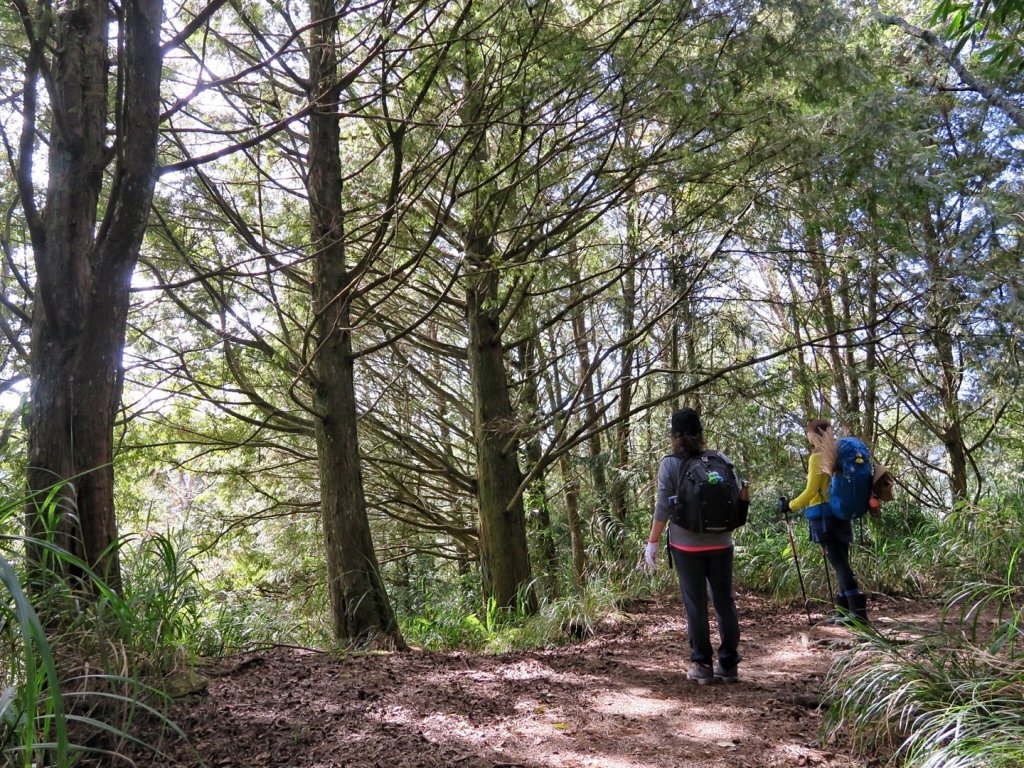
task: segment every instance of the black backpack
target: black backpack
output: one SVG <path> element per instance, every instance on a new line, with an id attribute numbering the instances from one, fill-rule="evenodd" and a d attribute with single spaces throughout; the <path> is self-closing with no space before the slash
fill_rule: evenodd
<path id="1" fill-rule="evenodd" d="M 684 529 L 696 533 L 714 533 L 731 531 L 746 523 L 747 504 L 740 504 L 740 492 L 733 466 L 720 452 L 706 451 L 688 458 L 678 454 L 672 454 L 681 464 L 675 496 L 670 498 L 670 520 Z"/>

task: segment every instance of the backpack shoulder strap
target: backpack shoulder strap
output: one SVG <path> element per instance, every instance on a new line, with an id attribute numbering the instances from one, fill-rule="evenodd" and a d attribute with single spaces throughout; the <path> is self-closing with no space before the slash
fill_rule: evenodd
<path id="1" fill-rule="evenodd" d="M 714 450 L 705 451 L 705 454 L 714 455 L 721 459 L 724 462 L 732 467 L 732 462 L 725 454 L 720 451 Z"/>
<path id="2" fill-rule="evenodd" d="M 692 456 L 687 456 L 680 452 L 674 452 L 668 456 L 677 459 L 677 471 L 675 476 L 676 488 L 677 492 L 681 488 L 687 469 L 692 461 L 702 455 L 703 453 Z"/>
<path id="3" fill-rule="evenodd" d="M 703 455 L 704 452 L 689 457 L 685 455 L 681 452 L 674 452 L 668 455 L 668 456 L 676 459 L 684 466 L 697 457 Z"/>

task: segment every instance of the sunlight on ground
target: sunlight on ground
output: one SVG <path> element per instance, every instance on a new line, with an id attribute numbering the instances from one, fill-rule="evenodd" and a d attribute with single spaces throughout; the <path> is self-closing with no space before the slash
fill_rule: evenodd
<path id="1" fill-rule="evenodd" d="M 597 665 L 575 664 L 569 669 L 559 669 L 540 659 L 519 658 L 499 667 L 463 669 L 454 678 L 445 672 L 426 676 L 425 694 L 439 693 L 430 712 L 391 705 L 382 720 L 404 728 L 414 728 L 431 741 L 464 749 L 466 755 L 487 753 L 499 764 L 527 764 L 541 768 L 663 768 L 669 755 L 675 764 L 713 768 L 735 768 L 738 758 L 756 751 L 760 764 L 796 765 L 807 758 L 807 750 L 795 745 L 767 744 L 758 719 L 752 719 L 741 697 L 730 697 L 731 689 L 701 689 L 682 680 L 680 669 L 667 674 L 662 661 L 646 657 L 634 658 L 614 653 Z M 796 632 L 757 660 L 757 675 L 788 676 L 806 666 L 809 653 L 822 643 L 806 632 Z M 614 679 L 632 679 L 632 686 L 607 686 Z"/>
<path id="2" fill-rule="evenodd" d="M 595 757 L 592 752 L 578 752 L 567 750 L 555 754 L 556 756 L 550 764 L 554 766 L 561 765 L 585 766 L 591 768 L 665 768 L 664 758 L 660 755 L 653 755 L 648 759 L 631 758 L 625 757 L 620 758 L 608 756 Z"/>
<path id="3" fill-rule="evenodd" d="M 592 704 L 592 709 L 608 714 L 635 717 L 662 715 L 667 715 L 678 707 L 678 702 L 661 698 L 656 699 L 648 698 L 649 690 L 645 688 L 634 688 L 625 690 L 614 698 L 603 702 L 599 700 Z"/>
<path id="4" fill-rule="evenodd" d="M 538 677 L 547 677 L 553 672 L 549 666 L 533 661 L 524 661 L 510 664 L 501 669 L 501 677 L 507 680 L 531 680 Z"/>
<path id="5" fill-rule="evenodd" d="M 768 654 L 764 659 L 763 665 L 770 670 L 777 669 L 783 665 L 788 665 L 799 664 L 807 652 L 804 648 L 797 651 L 778 651 Z"/>
<path id="6" fill-rule="evenodd" d="M 766 751 L 766 755 L 769 759 L 768 761 L 770 765 L 813 765 L 814 761 L 812 756 L 816 751 L 800 745 L 791 743 L 782 743 Z"/>
<path id="7" fill-rule="evenodd" d="M 769 672 L 781 672 L 795 666 L 803 666 L 806 656 L 813 644 L 807 633 L 802 633 L 786 647 L 765 654 L 761 660 L 759 665 Z"/>
<path id="8" fill-rule="evenodd" d="M 702 742 L 730 742 L 749 737 L 748 730 L 738 725 L 729 713 L 723 713 L 721 703 L 717 702 L 711 707 L 696 706 L 672 700 L 653 701 L 642 696 L 630 695 L 604 701 L 598 700 L 593 703 L 592 708 L 603 713 L 621 715 L 632 719 L 657 715 L 663 717 L 671 723 L 671 730 L 674 734 L 687 737 Z"/>
<path id="9" fill-rule="evenodd" d="M 736 724 L 719 702 L 706 706 L 696 706 L 674 699 L 652 698 L 649 689 L 636 687 L 610 693 L 606 691 L 590 700 L 584 694 L 572 705 L 548 705 L 531 696 L 513 702 L 515 714 L 500 732 L 495 732 L 490 725 L 474 721 L 473 713 L 455 712 L 426 715 L 396 707 L 389 708 L 386 721 L 404 727 L 414 727 L 428 737 L 443 742 L 459 739 L 470 751 L 473 744 L 514 760 L 529 756 L 530 764 L 550 766 L 577 766 L 591 768 L 663 768 L 667 739 L 685 743 L 684 751 L 700 756 L 703 761 L 720 757 L 727 761 L 735 745 L 754 736 Z M 580 707 L 597 714 L 604 725 L 595 731 L 589 716 L 580 722 Z M 670 750 L 678 755 L 681 744 Z"/>

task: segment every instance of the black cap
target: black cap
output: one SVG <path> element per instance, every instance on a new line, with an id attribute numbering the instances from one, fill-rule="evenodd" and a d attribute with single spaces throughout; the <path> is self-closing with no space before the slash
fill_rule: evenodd
<path id="1" fill-rule="evenodd" d="M 687 436 L 698 436 L 702 434 L 703 430 L 701 421 L 698 412 L 691 408 L 683 408 L 673 413 L 671 420 L 671 429 L 673 433 L 678 433 Z"/>

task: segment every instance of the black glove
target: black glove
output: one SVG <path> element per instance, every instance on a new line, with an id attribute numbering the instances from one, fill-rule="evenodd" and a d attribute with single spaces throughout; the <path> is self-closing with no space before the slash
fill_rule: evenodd
<path id="1" fill-rule="evenodd" d="M 780 496 L 778 503 L 778 511 L 781 516 L 786 516 L 790 510 L 789 502 L 784 496 Z"/>

